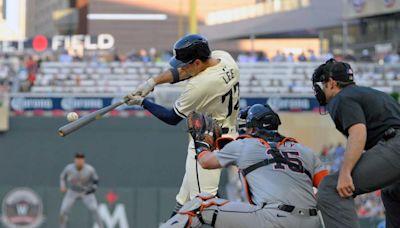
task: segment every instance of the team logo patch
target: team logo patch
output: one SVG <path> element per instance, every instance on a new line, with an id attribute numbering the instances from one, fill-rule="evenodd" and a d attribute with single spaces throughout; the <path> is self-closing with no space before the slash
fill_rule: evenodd
<path id="1" fill-rule="evenodd" d="M 43 221 L 43 206 L 41 198 L 32 190 L 28 188 L 17 188 L 9 192 L 4 198 L 2 204 L 2 211 L 1 220 L 3 224 L 7 227 L 12 228 L 32 228 L 37 227 L 41 225 Z"/>

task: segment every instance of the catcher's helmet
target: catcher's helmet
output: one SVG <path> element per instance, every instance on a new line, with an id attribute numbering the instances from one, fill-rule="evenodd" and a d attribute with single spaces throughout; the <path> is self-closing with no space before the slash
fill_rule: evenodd
<path id="1" fill-rule="evenodd" d="M 179 39 L 174 45 L 174 56 L 170 59 L 169 64 L 174 68 L 180 68 L 188 64 L 193 62 L 194 60 L 199 59 L 204 60 L 210 58 L 211 51 L 209 47 L 207 38 L 201 35 L 197 34 L 189 34 Z"/>
<path id="2" fill-rule="evenodd" d="M 256 105 L 251 106 L 249 110 L 248 111 L 246 121 L 246 127 L 249 128 L 254 128 L 259 131 L 260 130 L 277 130 L 279 125 L 281 124 L 280 118 L 279 118 L 278 114 L 273 111 L 271 107 L 267 104 L 263 105 L 259 104 L 254 104 Z"/>

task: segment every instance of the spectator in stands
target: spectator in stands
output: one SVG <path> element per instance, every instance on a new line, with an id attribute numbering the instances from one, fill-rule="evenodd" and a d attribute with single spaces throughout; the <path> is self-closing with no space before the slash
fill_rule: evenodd
<path id="1" fill-rule="evenodd" d="M 386 226 L 385 220 L 382 220 L 382 221 L 378 223 L 377 228 L 385 228 Z"/>
<path id="2" fill-rule="evenodd" d="M 75 77 L 75 86 L 80 86 L 81 84 L 81 78 L 79 74 L 78 73 Z"/>
<path id="3" fill-rule="evenodd" d="M 237 57 L 237 62 L 241 63 L 245 63 L 249 62 L 249 53 L 247 52 L 243 53 L 240 53 Z"/>
<path id="4" fill-rule="evenodd" d="M 306 62 L 307 60 L 306 56 L 305 55 L 303 51 L 298 57 L 298 61 L 301 62 Z"/>
<path id="5" fill-rule="evenodd" d="M 83 61 L 83 59 L 80 55 L 76 53 L 76 55 L 75 53 L 72 57 L 72 61 L 75 62 L 79 62 Z"/>
<path id="6" fill-rule="evenodd" d="M 9 73 L 8 72 L 9 70 L 7 65 L 3 64 L 1 65 L 0 66 L 0 85 L 7 84 L 8 84 L 9 79 L 8 77 Z"/>
<path id="7" fill-rule="evenodd" d="M 385 55 L 384 59 L 385 63 L 394 64 L 394 63 L 398 63 L 400 59 L 400 58 L 399 54 L 394 51 L 391 51 L 393 52 L 386 54 L 388 55 Z"/>
<path id="8" fill-rule="evenodd" d="M 294 59 L 294 55 L 291 51 L 286 59 L 287 62 L 293 63 L 295 60 Z"/>
<path id="9" fill-rule="evenodd" d="M 27 61 L 26 59 L 25 66 L 27 70 L 28 76 L 28 78 L 27 79 L 29 83 L 29 87 L 32 87 L 34 84 L 36 80 L 37 67 L 37 63 L 33 58 L 32 56 L 28 56 Z"/>
<path id="10" fill-rule="evenodd" d="M 149 57 L 151 62 L 158 62 L 156 61 L 160 58 L 157 56 L 157 50 L 153 47 L 151 47 L 148 52 L 149 53 Z"/>
<path id="11" fill-rule="evenodd" d="M 345 149 L 340 142 L 337 147 L 334 148 L 334 153 L 335 159 L 331 169 L 331 172 L 335 172 L 339 171 L 341 165 L 343 161 Z"/>
<path id="12" fill-rule="evenodd" d="M 314 62 L 316 62 L 318 59 L 313 50 L 309 49 L 311 50 L 308 50 L 309 54 L 309 61 Z"/>
<path id="13" fill-rule="evenodd" d="M 282 55 L 282 61 L 280 62 L 286 62 L 287 60 L 286 52 L 285 54 L 283 51 L 281 57 Z"/>
<path id="14" fill-rule="evenodd" d="M 272 58 L 272 62 L 284 62 L 286 60 L 284 54 L 282 54 L 280 50 L 277 50 L 276 53 Z"/>
<path id="15" fill-rule="evenodd" d="M 135 49 L 131 50 L 130 52 L 128 52 L 127 56 L 127 60 L 129 61 L 136 62 L 141 61 L 140 57 Z"/>
<path id="16" fill-rule="evenodd" d="M 326 145 L 324 145 L 321 152 L 321 157 L 323 158 L 328 157 L 329 149 L 330 148 Z"/>
<path id="17" fill-rule="evenodd" d="M 324 53 L 322 56 L 322 61 L 326 61 L 335 57 L 334 56 L 331 52 L 326 52 L 328 53 Z"/>
<path id="18" fill-rule="evenodd" d="M 349 53 L 348 53 L 344 56 L 344 60 L 348 61 L 352 61 L 355 62 L 356 60 L 355 56 Z"/>
<path id="19" fill-rule="evenodd" d="M 121 60 L 120 55 L 119 55 L 117 50 L 114 50 L 113 55 L 113 61 L 116 62 L 120 62 Z"/>
<path id="20" fill-rule="evenodd" d="M 373 62 L 373 58 L 372 57 L 369 53 L 368 49 L 363 49 L 362 52 L 362 56 L 361 54 L 360 61 L 363 62 Z"/>
<path id="21" fill-rule="evenodd" d="M 263 51 L 259 51 L 258 53 L 257 51 L 257 57 L 256 61 L 259 62 L 269 62 L 269 57 L 268 59 L 267 53 L 266 55 Z"/>
<path id="22" fill-rule="evenodd" d="M 58 61 L 62 63 L 69 63 L 73 62 L 73 57 L 69 55 L 67 51 L 66 50 L 62 50 L 64 51 L 61 51 L 61 53 L 58 58 Z"/>
<path id="23" fill-rule="evenodd" d="M 151 58 L 150 57 L 145 49 L 140 49 L 139 54 L 140 60 L 143 62 L 151 62 Z"/>
<path id="24" fill-rule="evenodd" d="M 19 57 L 19 60 L 17 68 L 17 81 L 14 85 L 13 83 L 12 91 L 15 92 L 21 92 L 19 91 L 25 92 L 29 91 L 28 78 L 28 73 L 25 64 L 24 60 L 23 62 L 23 57 Z"/>
<path id="25" fill-rule="evenodd" d="M 253 63 L 257 62 L 257 57 L 258 57 L 257 53 L 253 52 L 250 52 L 249 55 L 248 61 L 249 63 Z"/>

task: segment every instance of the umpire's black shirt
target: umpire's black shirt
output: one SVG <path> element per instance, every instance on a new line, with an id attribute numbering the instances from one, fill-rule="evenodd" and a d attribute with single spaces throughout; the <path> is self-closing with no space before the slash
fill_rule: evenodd
<path id="1" fill-rule="evenodd" d="M 365 149 L 369 149 L 375 145 L 382 138 L 385 131 L 391 127 L 400 128 L 400 106 L 392 97 L 385 93 L 371 88 L 354 85 L 349 85 L 344 88 L 330 100 L 327 106 L 328 111 L 335 124 L 337 129 L 347 137 L 348 135 L 348 129 L 353 125 L 359 123 L 365 124 L 367 128 L 367 137 Z"/>

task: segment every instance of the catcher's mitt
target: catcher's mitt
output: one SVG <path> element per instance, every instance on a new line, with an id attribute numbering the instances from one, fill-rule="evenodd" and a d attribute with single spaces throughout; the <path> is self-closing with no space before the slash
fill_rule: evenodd
<path id="1" fill-rule="evenodd" d="M 188 115 L 187 122 L 188 130 L 192 137 L 195 143 L 196 151 L 200 152 L 198 147 L 205 147 L 211 150 L 211 151 L 215 149 L 215 143 L 218 138 L 221 137 L 221 130 L 220 126 L 216 122 L 216 121 L 209 116 L 205 116 L 204 114 L 197 112 L 193 112 Z"/>

